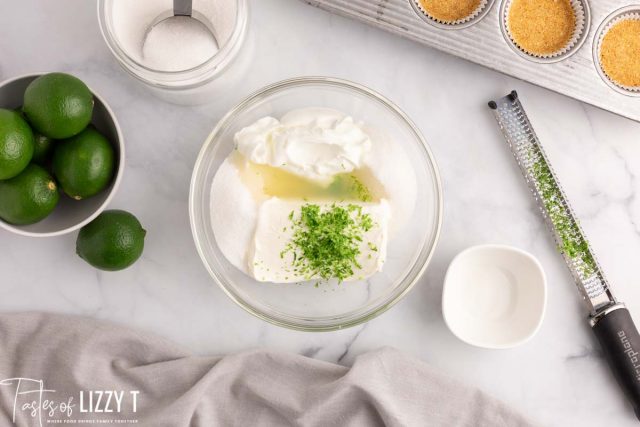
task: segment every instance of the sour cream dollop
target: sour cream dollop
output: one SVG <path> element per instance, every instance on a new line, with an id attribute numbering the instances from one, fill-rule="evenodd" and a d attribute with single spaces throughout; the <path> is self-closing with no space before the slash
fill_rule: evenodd
<path id="1" fill-rule="evenodd" d="M 254 163 L 269 165 L 315 181 L 330 182 L 333 176 L 340 173 L 349 173 L 361 167 L 365 156 L 371 149 L 371 140 L 360 124 L 355 122 L 352 117 L 343 114 L 335 110 L 320 108 L 304 108 L 289 112 L 279 120 L 269 116 L 260 119 L 235 134 L 234 141 L 239 152 L 246 158 Z"/>

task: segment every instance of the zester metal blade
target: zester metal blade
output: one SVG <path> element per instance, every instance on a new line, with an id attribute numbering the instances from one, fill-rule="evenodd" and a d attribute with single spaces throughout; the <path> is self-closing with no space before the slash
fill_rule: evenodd
<path id="1" fill-rule="evenodd" d="M 582 295 L 586 302 L 592 315 L 604 308 L 616 303 L 603 273 L 593 253 L 574 213 L 570 206 L 544 151 L 515 91 L 498 100 L 488 103 L 519 166 L 545 220 L 553 234 L 559 250 L 562 254 Z"/>

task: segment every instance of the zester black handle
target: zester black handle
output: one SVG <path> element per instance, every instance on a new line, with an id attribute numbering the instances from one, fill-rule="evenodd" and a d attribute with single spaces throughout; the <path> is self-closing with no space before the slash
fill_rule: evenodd
<path id="1" fill-rule="evenodd" d="M 599 317 L 597 323 L 593 326 L 593 330 L 602 347 L 605 356 L 617 380 L 633 407 L 637 417 L 640 421 L 640 336 L 628 310 L 624 308 L 618 308 Z"/>

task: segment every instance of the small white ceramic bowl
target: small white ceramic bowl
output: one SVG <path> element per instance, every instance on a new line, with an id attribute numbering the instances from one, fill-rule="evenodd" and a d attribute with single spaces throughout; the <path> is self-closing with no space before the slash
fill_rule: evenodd
<path id="1" fill-rule="evenodd" d="M 513 347 L 524 343 L 534 336 L 542 322 L 546 305 L 546 278 L 541 265 L 537 259 L 527 252 L 512 247 L 501 245 L 482 245 L 468 248 L 456 256 L 451 263 L 446 274 L 444 282 L 442 308 L 445 321 L 452 333 L 466 343 L 484 348 L 501 349 Z"/>
<path id="2" fill-rule="evenodd" d="M 124 169 L 125 159 L 125 153 L 124 144 L 120 128 L 113 112 L 105 101 L 96 93 L 92 90 L 95 101 L 91 123 L 114 145 L 117 163 L 115 175 L 109 187 L 93 197 L 78 201 L 61 194 L 60 201 L 53 212 L 45 219 L 37 223 L 23 226 L 13 225 L 0 220 L 0 227 L 20 235 L 36 237 L 44 237 L 57 236 L 69 233 L 80 228 L 91 221 L 105 209 L 115 194 L 120 183 Z M 39 73 L 19 76 L 0 83 L 0 108 L 16 109 L 22 105 L 24 92 L 29 83 L 44 73 Z"/>

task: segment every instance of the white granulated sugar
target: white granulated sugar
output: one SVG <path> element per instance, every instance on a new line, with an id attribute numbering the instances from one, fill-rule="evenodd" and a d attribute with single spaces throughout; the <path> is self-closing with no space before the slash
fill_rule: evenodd
<path id="1" fill-rule="evenodd" d="M 258 206 L 250 191 L 242 181 L 238 169 L 228 157 L 220 166 L 213 180 L 211 191 L 211 223 L 218 246 L 229 262 L 248 275 L 247 248 L 251 245 L 257 221 Z"/>
<path id="2" fill-rule="evenodd" d="M 236 1 L 220 0 L 193 0 L 193 10 L 198 19 L 185 17 L 179 19 L 174 17 L 162 22 L 157 22 L 159 16 L 168 16 L 173 10 L 172 0 L 110 0 L 108 4 L 115 37 L 121 49 L 134 60 L 146 67 L 160 71 L 183 71 L 204 63 L 223 47 L 231 37 L 236 24 L 237 6 Z M 207 22 L 206 26 L 200 20 Z"/>
<path id="3" fill-rule="evenodd" d="M 193 68 L 207 61 L 219 50 L 213 35 L 205 25 L 196 19 L 189 17 L 175 16 L 164 20 L 153 26 L 149 31 L 143 45 L 142 52 L 142 57 L 146 65 L 151 68 L 164 71 L 180 71 Z"/>
<path id="4" fill-rule="evenodd" d="M 394 237 L 408 223 L 414 212 L 417 195 L 417 181 L 414 169 L 407 154 L 398 141 L 393 140 L 384 132 L 374 127 L 365 127 L 365 131 L 369 134 L 372 141 L 372 148 L 364 162 L 376 179 L 382 184 L 391 209 L 391 220 L 389 224 L 389 236 Z"/>

